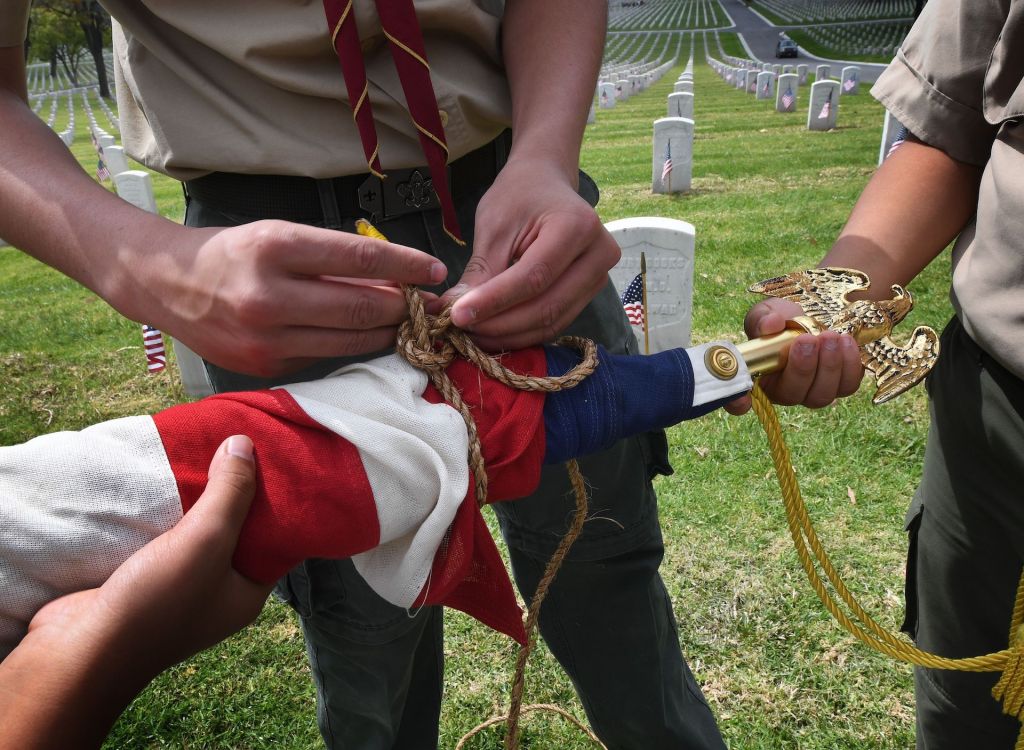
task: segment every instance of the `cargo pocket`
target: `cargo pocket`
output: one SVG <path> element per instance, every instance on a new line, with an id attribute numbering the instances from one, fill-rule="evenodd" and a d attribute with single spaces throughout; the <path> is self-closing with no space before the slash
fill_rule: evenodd
<path id="1" fill-rule="evenodd" d="M 905 577 L 905 617 L 900 630 L 916 641 L 919 621 L 918 617 L 919 611 L 918 606 L 917 585 L 918 567 L 917 562 L 918 538 L 924 507 L 924 502 L 918 491 L 914 497 L 908 509 L 905 520 L 905 529 L 908 535 L 908 547 Z"/>

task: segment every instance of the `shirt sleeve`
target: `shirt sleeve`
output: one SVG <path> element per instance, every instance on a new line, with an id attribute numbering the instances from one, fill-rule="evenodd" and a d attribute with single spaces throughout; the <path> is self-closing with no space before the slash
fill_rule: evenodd
<path id="1" fill-rule="evenodd" d="M 0 47 L 11 47 L 23 44 L 26 38 L 27 33 L 30 4 L 27 0 L 0 0 Z"/>
<path id="2" fill-rule="evenodd" d="M 873 87 L 871 93 L 917 137 L 926 143 L 942 150 L 955 159 L 980 166 L 986 163 L 997 129 L 984 117 L 985 78 L 990 56 L 998 41 L 1006 18 L 1006 3 L 1002 0 L 930 0 L 904 41 L 895 58 Z"/>

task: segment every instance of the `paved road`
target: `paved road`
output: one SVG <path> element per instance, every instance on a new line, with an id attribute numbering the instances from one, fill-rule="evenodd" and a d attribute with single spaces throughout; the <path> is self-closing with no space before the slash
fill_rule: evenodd
<path id="1" fill-rule="evenodd" d="M 761 16 L 747 8 L 740 0 L 720 0 L 721 4 L 732 18 L 735 25 L 731 30 L 741 34 L 753 57 L 763 62 L 780 62 L 788 64 L 793 63 L 793 59 L 776 60 L 774 56 L 775 46 L 781 31 L 788 28 L 799 28 L 799 26 L 789 26 L 783 27 L 772 25 Z M 885 65 L 857 62 L 851 62 L 861 68 L 861 82 L 866 83 L 873 83 L 884 69 Z M 801 49 L 800 56 L 795 63 L 805 62 L 812 65 L 821 62 L 840 63 L 844 61 L 822 59 L 808 54 Z M 833 75 L 838 75 L 839 70 L 833 70 Z"/>

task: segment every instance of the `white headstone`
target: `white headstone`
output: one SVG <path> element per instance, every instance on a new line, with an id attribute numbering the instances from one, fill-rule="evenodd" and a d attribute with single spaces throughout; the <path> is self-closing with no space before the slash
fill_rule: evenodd
<path id="1" fill-rule="evenodd" d="M 592 100 L 588 112 L 587 120 L 587 124 L 592 124 L 596 123 L 596 119 L 595 108 Z"/>
<path id="2" fill-rule="evenodd" d="M 693 225 L 679 220 L 657 217 L 636 217 L 609 222 L 606 227 L 619 244 L 622 255 L 618 264 L 609 273 L 620 295 L 640 271 L 640 256 L 643 251 L 646 260 L 647 302 L 646 312 L 650 353 L 690 345 L 692 311 L 695 234 Z M 637 337 L 640 351 L 644 351 L 644 333 L 642 327 L 634 325 L 633 330 Z"/>
<path id="3" fill-rule="evenodd" d="M 781 74 L 782 72 L 782 66 L 779 64 L 775 64 L 771 66 L 772 72 L 777 76 Z"/>
<path id="4" fill-rule="evenodd" d="M 672 93 L 668 97 L 667 117 L 683 117 L 693 119 L 694 113 L 694 95 L 691 93 Z"/>
<path id="5" fill-rule="evenodd" d="M 690 190 L 692 174 L 692 151 L 694 124 L 693 119 L 678 117 L 666 117 L 654 121 L 654 131 L 652 161 L 652 192 L 661 194 L 672 193 L 684 193 Z M 671 170 L 666 170 L 666 164 L 671 163 Z"/>
<path id="6" fill-rule="evenodd" d="M 806 85 L 808 77 L 809 71 L 808 65 L 804 64 L 799 64 L 801 65 L 797 65 L 798 85 L 802 86 Z"/>
<path id="7" fill-rule="evenodd" d="M 812 83 L 808 109 L 807 130 L 829 130 L 835 127 L 840 94 L 838 81 L 824 80 Z"/>
<path id="8" fill-rule="evenodd" d="M 738 69 L 735 74 L 734 83 L 738 89 L 746 90 L 746 85 L 748 73 L 747 69 Z"/>
<path id="9" fill-rule="evenodd" d="M 677 81 L 674 85 L 673 91 L 676 93 L 693 93 L 693 81 Z"/>
<path id="10" fill-rule="evenodd" d="M 103 158 L 109 172 L 112 177 L 129 170 L 127 159 L 124 154 L 123 148 L 119 146 L 111 145 L 102 148 Z"/>
<path id="11" fill-rule="evenodd" d="M 815 81 L 821 81 L 826 80 L 830 78 L 830 66 L 822 64 L 817 66 L 815 70 Z"/>
<path id="12" fill-rule="evenodd" d="M 121 198 L 144 210 L 154 213 L 158 213 L 150 175 L 146 172 L 139 170 L 127 170 L 113 177 L 117 193 Z"/>
<path id="13" fill-rule="evenodd" d="M 906 137 L 906 129 L 898 119 L 886 111 L 884 121 L 878 161 L 879 167 L 890 154 L 897 141 L 900 141 Z"/>
<path id="14" fill-rule="evenodd" d="M 757 82 L 756 99 L 774 99 L 775 93 L 775 77 L 774 73 L 765 71 L 759 74 L 757 78 Z"/>
<path id="15" fill-rule="evenodd" d="M 841 80 L 841 95 L 855 95 L 859 93 L 860 73 L 862 72 L 858 66 L 847 66 L 842 69 Z"/>
<path id="16" fill-rule="evenodd" d="M 794 113 L 796 109 L 798 89 L 797 82 L 797 75 L 792 73 L 785 73 L 778 78 L 775 102 L 775 108 L 777 112 L 786 113 Z"/>
<path id="17" fill-rule="evenodd" d="M 104 133 L 97 136 L 97 142 L 101 148 L 115 145 L 116 139 L 111 135 Z"/>
<path id="18" fill-rule="evenodd" d="M 757 90 L 757 79 L 761 71 L 754 69 L 748 70 L 746 91 L 751 94 L 755 94 Z"/>
<path id="19" fill-rule="evenodd" d="M 616 100 L 616 93 L 615 84 L 611 82 L 600 82 L 598 88 L 599 91 L 598 96 L 599 106 L 602 108 L 614 108 Z"/>

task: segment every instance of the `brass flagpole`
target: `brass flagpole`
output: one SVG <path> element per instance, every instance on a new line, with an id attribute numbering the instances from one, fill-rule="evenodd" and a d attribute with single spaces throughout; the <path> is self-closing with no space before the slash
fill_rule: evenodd
<path id="1" fill-rule="evenodd" d="M 641 273 L 642 295 L 642 319 L 644 335 L 645 355 L 649 355 L 649 336 L 648 313 L 647 285 L 646 282 L 646 264 L 645 253 L 641 251 Z"/>

